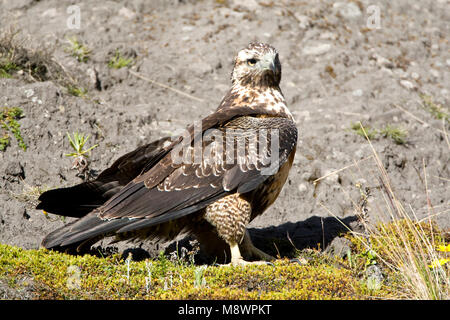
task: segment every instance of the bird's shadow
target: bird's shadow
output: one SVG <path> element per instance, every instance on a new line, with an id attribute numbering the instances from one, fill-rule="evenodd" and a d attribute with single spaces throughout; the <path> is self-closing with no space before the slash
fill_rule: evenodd
<path id="1" fill-rule="evenodd" d="M 332 241 L 335 238 L 351 229 L 350 224 L 358 220 L 356 216 L 352 216 L 338 220 L 332 217 L 324 217 L 313 216 L 303 221 L 295 222 L 288 222 L 275 226 L 270 226 L 262 228 L 249 228 L 248 230 L 254 245 L 263 251 L 275 257 L 288 258 L 293 258 L 298 250 L 309 248 L 326 248 Z M 190 242 L 193 238 L 188 236 L 180 240 L 173 243 L 168 246 L 165 251 L 168 254 L 173 252 L 177 252 L 184 247 L 189 251 L 193 250 Z M 201 251 L 195 255 L 195 264 L 207 264 L 214 263 L 215 258 L 207 255 Z"/>

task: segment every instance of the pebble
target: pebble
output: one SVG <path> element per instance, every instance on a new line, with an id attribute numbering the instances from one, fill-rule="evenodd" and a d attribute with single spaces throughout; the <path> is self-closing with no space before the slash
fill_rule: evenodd
<path id="1" fill-rule="evenodd" d="M 434 69 L 430 69 L 430 74 L 434 77 L 438 78 L 440 75 L 439 71 L 438 71 Z"/>
<path id="2" fill-rule="evenodd" d="M 233 2 L 235 6 L 241 6 L 246 7 L 251 10 L 253 10 L 259 7 L 259 4 L 254 0 L 234 0 Z"/>
<path id="3" fill-rule="evenodd" d="M 46 10 L 42 13 L 42 17 L 55 17 L 59 14 L 58 13 L 56 8 L 51 8 Z"/>
<path id="4" fill-rule="evenodd" d="M 361 10 L 359 8 L 356 4 L 352 2 L 346 3 L 340 2 L 338 2 L 333 5 L 333 8 L 337 9 L 340 15 L 344 18 L 348 20 L 359 18 L 362 14 Z"/>
<path id="5" fill-rule="evenodd" d="M 376 60 L 377 65 L 383 67 L 392 67 L 392 63 L 386 58 L 385 58 L 378 54 L 374 53 L 372 56 L 372 58 Z"/>
<path id="6" fill-rule="evenodd" d="M 418 80 L 420 77 L 418 73 L 414 72 L 413 73 L 412 71 L 411 76 L 414 80 Z"/>
<path id="7" fill-rule="evenodd" d="M 400 83 L 400 85 L 409 90 L 412 90 L 416 88 L 416 86 L 411 82 L 407 80 L 401 80 Z"/>
<path id="8" fill-rule="evenodd" d="M 299 26 L 300 29 L 304 29 L 308 28 L 311 24 L 310 18 L 309 17 L 304 15 L 300 15 L 296 13 L 295 16 L 299 22 L 298 26 Z"/>
<path id="9" fill-rule="evenodd" d="M 330 174 L 335 171 L 337 170 L 331 169 L 324 171 L 324 176 L 326 176 L 328 177 L 324 178 L 325 181 L 331 183 L 338 183 L 339 179 L 339 175 L 336 173 Z M 329 176 L 327 176 L 328 174 Z"/>
<path id="10" fill-rule="evenodd" d="M 383 281 L 384 278 L 381 270 L 379 266 L 375 264 L 376 265 L 371 265 L 367 267 L 366 272 L 367 280 L 367 288 L 371 290 L 377 290 L 381 288 Z"/>
<path id="11" fill-rule="evenodd" d="M 126 18 L 131 19 L 135 17 L 136 15 L 136 13 L 135 13 L 129 9 L 125 7 L 122 7 L 119 11 L 118 13 Z"/>
<path id="12" fill-rule="evenodd" d="M 308 55 L 321 55 L 331 50 L 331 45 L 327 43 L 321 43 L 323 44 L 313 45 L 307 46 L 303 48 L 303 54 Z"/>
<path id="13" fill-rule="evenodd" d="M 300 184 L 298 187 L 298 189 L 300 193 L 305 193 L 307 190 L 307 186 L 304 184 Z"/>
<path id="14" fill-rule="evenodd" d="M 27 89 L 26 91 L 25 89 L 25 94 L 27 98 L 29 98 L 33 96 L 34 94 L 34 90 L 32 89 Z"/>
<path id="15" fill-rule="evenodd" d="M 190 32 L 194 30 L 194 27 L 192 26 L 183 26 L 182 29 L 183 32 Z"/>
<path id="16" fill-rule="evenodd" d="M 363 94 L 363 90 L 361 89 L 356 89 L 358 90 L 354 90 L 352 93 L 353 96 L 357 97 L 361 97 Z"/>
<path id="17" fill-rule="evenodd" d="M 321 33 L 319 36 L 320 39 L 325 40 L 335 40 L 337 37 L 337 35 L 331 32 L 328 31 Z"/>

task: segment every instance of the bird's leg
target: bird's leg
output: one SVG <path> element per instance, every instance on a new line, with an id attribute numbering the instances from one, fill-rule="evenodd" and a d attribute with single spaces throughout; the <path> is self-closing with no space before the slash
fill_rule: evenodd
<path id="1" fill-rule="evenodd" d="M 231 263 L 230 263 L 225 266 L 239 266 L 237 265 L 243 266 L 253 264 L 260 265 L 264 265 L 268 263 L 265 261 L 252 261 L 250 262 L 243 259 L 240 252 L 239 245 L 236 243 L 230 243 L 231 259 Z"/>
<path id="2" fill-rule="evenodd" d="M 240 243 L 240 247 L 245 256 L 251 259 L 251 258 L 260 260 L 269 261 L 274 260 L 276 259 L 272 256 L 266 253 L 254 246 L 253 242 L 251 240 L 248 230 L 246 230 L 241 245 Z"/>

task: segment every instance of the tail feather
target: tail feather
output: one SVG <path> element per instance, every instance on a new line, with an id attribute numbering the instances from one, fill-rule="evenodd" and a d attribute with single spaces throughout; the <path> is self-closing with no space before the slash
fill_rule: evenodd
<path id="1" fill-rule="evenodd" d="M 167 153 L 168 149 L 164 145 L 172 138 L 164 137 L 124 155 L 117 160 L 107 169 L 102 172 L 95 180 L 82 183 L 72 187 L 56 189 L 45 192 L 39 197 L 40 202 L 36 208 L 59 215 L 80 218 L 52 232 L 43 239 L 42 246 L 46 248 L 60 249 L 68 247 L 76 247 L 93 241 L 113 233 L 128 224 L 134 223 L 134 220 L 127 219 L 105 220 L 98 217 L 95 209 L 102 206 L 109 199 L 142 172 L 148 170 Z"/>
<path id="2" fill-rule="evenodd" d="M 166 137 L 141 147 L 124 155 L 117 160 L 107 169 L 102 172 L 95 180 L 82 183 L 73 187 L 56 189 L 45 192 L 39 197 L 40 202 L 36 208 L 52 213 L 65 216 L 80 218 L 102 205 L 109 199 L 143 171 L 153 166 L 167 151 L 164 147 L 165 143 L 170 140 L 170 137 Z"/>

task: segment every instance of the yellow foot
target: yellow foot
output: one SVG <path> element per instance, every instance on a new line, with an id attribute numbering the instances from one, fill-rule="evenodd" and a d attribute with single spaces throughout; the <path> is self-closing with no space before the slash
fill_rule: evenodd
<path id="1" fill-rule="evenodd" d="M 229 266 L 227 267 L 234 266 L 239 266 L 258 265 L 269 265 L 273 266 L 273 263 L 266 261 L 247 261 L 241 258 L 237 258 L 239 259 L 232 259 L 231 263 L 219 265 L 223 267 Z"/>

